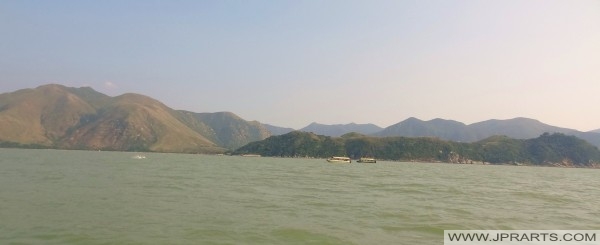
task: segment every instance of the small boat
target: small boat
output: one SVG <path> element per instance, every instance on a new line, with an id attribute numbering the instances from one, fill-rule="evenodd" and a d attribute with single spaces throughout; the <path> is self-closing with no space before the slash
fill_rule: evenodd
<path id="1" fill-rule="evenodd" d="M 376 163 L 376 159 L 375 158 L 361 157 L 358 161 L 358 162 L 363 163 Z"/>
<path id="2" fill-rule="evenodd" d="M 132 156 L 133 159 L 144 159 L 147 157 L 145 155 L 141 155 L 140 154 Z"/>
<path id="3" fill-rule="evenodd" d="M 351 159 L 348 157 L 340 157 L 334 156 L 327 159 L 326 160 L 327 162 L 334 163 L 351 163 Z"/>

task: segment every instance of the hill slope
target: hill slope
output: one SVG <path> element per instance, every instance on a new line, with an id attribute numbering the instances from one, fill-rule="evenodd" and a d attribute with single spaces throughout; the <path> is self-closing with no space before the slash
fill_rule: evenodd
<path id="1" fill-rule="evenodd" d="M 293 128 L 290 128 L 280 127 L 268 124 L 263 124 L 263 125 L 271 134 L 272 135 L 279 135 L 286 134 L 290 132 L 295 131 Z"/>
<path id="2" fill-rule="evenodd" d="M 72 148 L 143 151 L 174 152 L 219 152 L 218 146 L 203 136 L 192 130 L 176 118 L 173 114 L 173 110 L 155 100 L 145 96 L 134 94 L 126 94 L 114 98 L 111 103 L 100 109 L 98 113 L 86 116 L 79 125 L 76 125 L 62 142 L 61 146 Z"/>
<path id="3" fill-rule="evenodd" d="M 256 140 L 264 139 L 270 135 L 258 122 L 248 122 L 230 113 L 208 113 L 198 114 L 182 111 L 176 111 L 149 97 L 137 94 L 128 94 L 112 97 L 97 92 L 90 88 L 69 88 L 61 85 L 51 84 L 32 89 L 26 89 L 0 95 L 0 141 L 3 145 L 20 146 L 34 145 L 41 147 L 69 149 L 93 149 L 135 151 L 181 152 L 219 153 Z"/>
<path id="4" fill-rule="evenodd" d="M 340 138 L 333 138 L 329 136 L 318 135 L 308 132 L 294 131 L 283 135 L 272 136 L 262 141 L 254 142 L 248 144 L 235 151 L 234 154 L 259 154 L 265 156 L 290 157 L 328 157 L 334 155 L 344 155 L 345 151 L 343 145 L 344 141 Z"/>
<path id="5" fill-rule="evenodd" d="M 47 85 L 32 89 L 25 89 L 10 93 L 0 95 L 0 141 L 5 141 L 32 144 L 37 144 L 50 146 L 54 144 L 56 140 L 60 140 L 67 132 L 67 130 L 78 124 L 80 120 L 84 115 L 94 114 L 98 111 L 92 106 L 78 96 L 68 91 L 63 87 L 55 85 Z"/>
<path id="6" fill-rule="evenodd" d="M 264 139 L 272 135 L 271 134 L 268 129 L 264 127 L 261 123 L 254 121 L 247 121 L 230 112 L 219 112 L 215 113 L 194 113 L 193 117 L 208 126 L 211 130 L 209 138 L 214 142 L 229 149 L 233 149 L 238 148 L 250 142 Z"/>

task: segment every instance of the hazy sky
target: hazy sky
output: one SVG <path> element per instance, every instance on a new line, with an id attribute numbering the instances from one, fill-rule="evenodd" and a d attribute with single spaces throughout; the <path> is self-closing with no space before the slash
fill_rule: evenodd
<path id="1" fill-rule="evenodd" d="M 600 0 L 475 0 L 471 1 L 431 0 L 352 1 L 348 0 L 232 1 L 160 1 L 92 0 L 54 1 L 2 0 L 0 6 L 0 94 L 53 82 L 73 87 L 89 86 L 111 96 L 129 92 L 144 94 L 159 100 L 171 108 L 201 112 L 231 111 L 245 119 L 298 129 L 314 122 L 327 124 L 370 123 L 386 127 L 411 117 L 427 120 L 438 118 L 457 120 L 468 124 L 488 119 L 533 118 L 552 125 L 587 131 L 600 127 Z"/>

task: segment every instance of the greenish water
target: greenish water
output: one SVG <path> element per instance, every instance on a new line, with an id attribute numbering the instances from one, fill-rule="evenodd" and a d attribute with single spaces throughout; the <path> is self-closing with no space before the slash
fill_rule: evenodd
<path id="1" fill-rule="evenodd" d="M 134 153 L 42 150 L 0 149 L 0 244 L 442 244 L 444 229 L 600 229 L 600 171 L 592 169 L 570 169 L 535 167 L 453 165 L 448 164 L 381 162 L 374 164 L 353 163 L 348 165 L 330 164 L 321 159 L 292 159 L 145 153 L 146 159 L 133 159 Z"/>

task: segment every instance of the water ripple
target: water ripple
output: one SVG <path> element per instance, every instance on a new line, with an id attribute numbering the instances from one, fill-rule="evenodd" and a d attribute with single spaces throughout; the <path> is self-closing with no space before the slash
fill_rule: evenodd
<path id="1" fill-rule="evenodd" d="M 129 153 L 0 149 L 3 156 L 0 160 L 0 231 L 0 244 L 51 244 L 438 244 L 445 229 L 600 229 L 600 213 L 596 207 L 600 200 L 598 170 L 497 166 L 478 166 L 420 163 L 379 162 L 375 164 L 332 165 L 318 159 L 288 159 L 166 154 L 146 154 L 144 161 L 131 159 Z"/>

